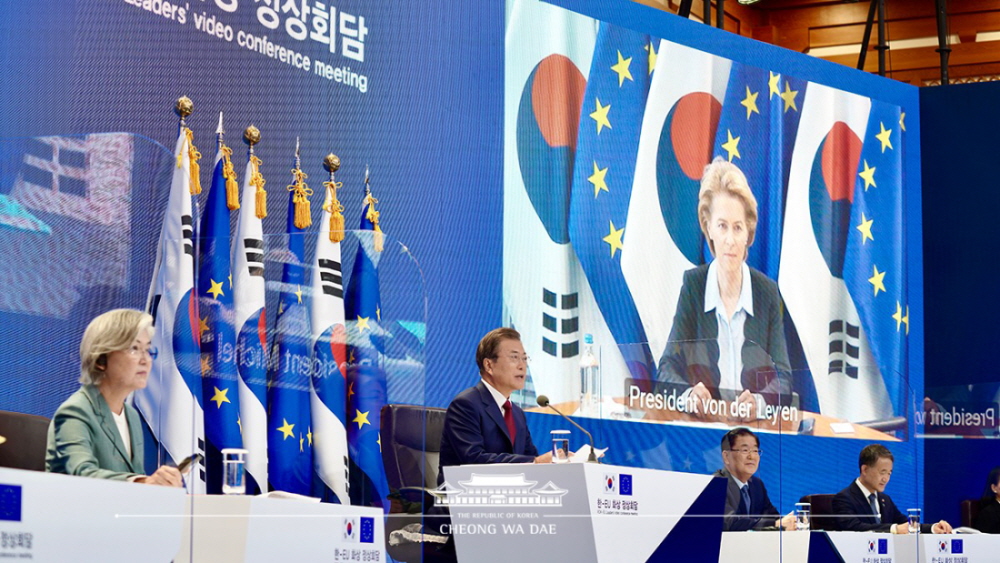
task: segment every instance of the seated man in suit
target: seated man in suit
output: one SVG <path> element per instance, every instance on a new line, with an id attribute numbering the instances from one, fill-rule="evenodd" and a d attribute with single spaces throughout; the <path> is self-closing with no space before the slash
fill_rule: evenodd
<path id="1" fill-rule="evenodd" d="M 723 461 L 725 469 L 717 472 L 715 476 L 728 478 L 728 484 L 724 516 L 724 531 L 745 531 L 755 529 L 774 528 L 795 529 L 795 518 L 791 513 L 782 518 L 770 500 L 762 480 L 754 475 L 758 469 L 760 458 L 759 438 L 748 428 L 740 427 L 729 431 L 723 437 L 721 443 Z"/>
<path id="2" fill-rule="evenodd" d="M 883 492 L 892 474 L 894 458 L 892 454 L 884 445 L 872 444 L 863 448 L 859 456 L 860 476 L 849 486 L 836 494 L 832 502 L 833 513 L 837 515 L 836 528 L 843 531 L 870 531 L 903 534 L 909 533 L 906 516 L 900 512 L 890 497 Z M 952 533 L 952 528 L 947 522 L 942 520 L 932 525 L 923 523 L 920 530 L 925 533 Z"/>
<path id="3" fill-rule="evenodd" d="M 528 358 L 525 352 L 518 332 L 510 328 L 497 328 L 482 337 L 477 349 L 476 358 L 481 378 L 478 384 L 461 392 L 451 403 L 446 414 L 441 443 L 438 482 L 443 482 L 443 467 L 464 464 L 519 463 L 551 463 L 551 451 L 539 456 L 532 441 L 523 410 L 509 401 L 512 391 L 523 389 L 525 384 Z"/>

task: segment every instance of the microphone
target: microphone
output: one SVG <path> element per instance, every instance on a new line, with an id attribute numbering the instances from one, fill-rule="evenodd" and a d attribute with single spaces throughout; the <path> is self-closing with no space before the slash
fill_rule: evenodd
<path id="1" fill-rule="evenodd" d="M 537 404 L 542 407 L 548 407 L 582 431 L 589 439 L 591 448 L 587 462 L 590 463 L 600 463 L 596 456 L 593 437 L 592 434 L 580 425 L 551 405 L 547 396 L 543 395 L 539 395 L 537 398 Z"/>

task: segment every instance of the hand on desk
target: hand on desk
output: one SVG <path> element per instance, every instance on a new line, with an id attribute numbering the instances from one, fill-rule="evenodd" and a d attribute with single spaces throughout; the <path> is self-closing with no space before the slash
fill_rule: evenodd
<path id="1" fill-rule="evenodd" d="M 183 483 L 181 475 L 176 467 L 168 466 L 164 465 L 159 467 L 152 475 L 140 477 L 135 480 L 136 482 L 154 485 L 177 487 L 182 487 Z"/>
<path id="2" fill-rule="evenodd" d="M 796 531 L 796 519 L 794 513 L 790 513 L 785 516 L 777 520 L 776 521 L 775 526 L 780 529 L 787 531 Z"/>
<path id="3" fill-rule="evenodd" d="M 700 382 L 691 388 L 687 399 L 689 406 L 687 410 L 688 413 L 698 417 L 704 417 L 708 415 L 705 411 L 704 406 L 713 399 L 711 393 L 703 383 Z"/>
<path id="4" fill-rule="evenodd" d="M 739 420 L 748 421 L 757 421 L 757 401 L 755 395 L 748 390 L 744 390 L 737 399 L 737 403 L 746 404 L 749 410 L 739 409 L 740 413 L 748 412 L 745 416 L 741 416 Z"/>
<path id="5" fill-rule="evenodd" d="M 942 520 L 932 525 L 932 533 L 937 534 L 949 534 L 953 533 L 953 528 L 947 521 Z"/>
<path id="6" fill-rule="evenodd" d="M 548 463 L 552 463 L 552 452 L 550 451 L 546 453 L 536 457 L 533 463 L 539 464 Z"/>
<path id="7" fill-rule="evenodd" d="M 949 534 L 953 533 L 953 528 L 947 521 L 942 520 L 932 525 L 931 531 L 935 534 Z M 900 524 L 895 524 L 892 528 L 892 533 L 899 534 L 906 534 L 910 533 L 908 523 L 902 523 Z"/>

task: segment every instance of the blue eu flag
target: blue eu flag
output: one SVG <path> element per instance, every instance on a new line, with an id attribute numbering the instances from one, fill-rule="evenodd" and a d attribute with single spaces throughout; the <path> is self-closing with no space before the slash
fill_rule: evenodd
<path id="1" fill-rule="evenodd" d="M 313 461 L 312 456 L 312 434 L 310 412 L 310 393 L 312 338 L 308 308 L 304 293 L 306 264 L 305 257 L 305 230 L 295 225 L 295 205 L 296 191 L 290 191 L 287 224 L 287 251 L 282 255 L 284 261 L 273 342 L 268 401 L 269 406 L 268 441 L 268 479 L 273 489 L 308 495 L 312 492 Z"/>
<path id="2" fill-rule="evenodd" d="M 378 265 L 382 244 L 382 234 L 378 225 L 378 213 L 373 206 L 377 201 L 366 188 L 359 235 L 360 241 L 345 299 L 345 314 L 348 330 L 348 385 L 347 398 L 348 444 L 350 459 L 350 495 L 352 505 L 378 506 L 389 511 L 388 488 L 381 457 L 380 410 L 387 402 L 386 375 L 382 367 L 383 341 Z"/>
<path id="3" fill-rule="evenodd" d="M 242 448 L 242 441 L 239 423 L 239 396 L 235 355 L 235 330 L 232 323 L 233 311 L 233 298 L 230 259 L 230 221 L 226 189 L 227 181 L 236 182 L 230 159 L 230 150 L 221 141 L 199 234 L 200 262 L 198 279 L 200 351 L 206 443 L 206 485 L 208 494 L 221 494 L 223 469 L 220 451 L 224 448 Z"/>
<path id="4" fill-rule="evenodd" d="M 633 181 L 643 116 L 658 42 L 640 34 L 608 24 L 601 24 L 584 97 L 575 159 L 569 219 L 570 239 L 604 319 L 616 343 L 637 345 L 620 347 L 631 375 L 646 380 L 651 372 L 652 362 L 644 329 L 630 290 L 621 269 L 621 250 Z M 603 127 L 589 114 L 598 106 L 613 108 L 615 119 L 611 128 Z"/>

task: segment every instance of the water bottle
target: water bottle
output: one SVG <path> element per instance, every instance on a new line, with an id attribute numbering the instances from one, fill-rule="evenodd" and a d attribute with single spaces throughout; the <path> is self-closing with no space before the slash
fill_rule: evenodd
<path id="1" fill-rule="evenodd" d="M 593 336 L 589 334 L 584 334 L 584 347 L 580 362 L 580 381 L 581 385 L 580 410 L 582 414 L 594 416 L 599 414 L 599 405 L 601 401 L 601 378 L 599 362 L 593 351 Z"/>

